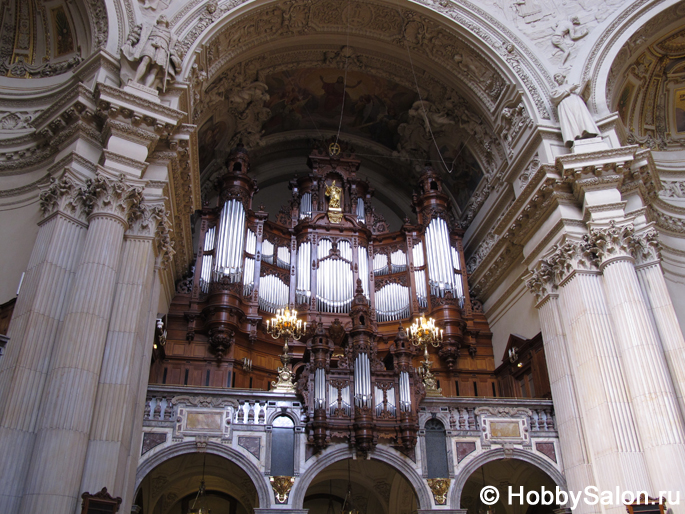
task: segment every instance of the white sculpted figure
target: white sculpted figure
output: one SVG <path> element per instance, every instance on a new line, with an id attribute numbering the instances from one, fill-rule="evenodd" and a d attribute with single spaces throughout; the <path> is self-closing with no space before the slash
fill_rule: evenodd
<path id="1" fill-rule="evenodd" d="M 570 85 L 566 83 L 566 78 L 563 74 L 557 73 L 554 77 L 559 87 L 551 92 L 551 101 L 557 106 L 559 119 L 564 142 L 567 147 L 573 146 L 575 140 L 595 137 L 599 134 L 599 130 L 592 117 L 583 99 L 580 95 L 585 87 L 581 87 L 577 84 Z"/>
<path id="2" fill-rule="evenodd" d="M 571 54 L 571 50 L 577 41 L 588 35 L 588 29 L 582 26 L 578 16 L 573 16 L 568 20 L 561 21 L 556 24 L 555 31 L 551 39 L 552 45 L 558 48 L 562 53 L 562 64 L 565 64 Z"/>
<path id="3" fill-rule="evenodd" d="M 135 82 L 151 88 L 165 89 L 166 83 L 175 79 L 176 73 L 180 72 L 182 63 L 175 50 L 176 38 L 172 35 L 167 18 L 161 14 L 154 26 L 144 25 L 138 25 L 132 30 L 126 43 L 122 48 L 122 53 L 132 66 L 136 66 L 134 75 L 130 78 Z"/>

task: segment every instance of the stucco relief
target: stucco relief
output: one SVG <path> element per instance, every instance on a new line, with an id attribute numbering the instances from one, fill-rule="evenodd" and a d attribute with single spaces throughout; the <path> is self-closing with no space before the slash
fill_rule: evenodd
<path id="1" fill-rule="evenodd" d="M 206 60 L 207 69 L 201 70 L 212 76 L 241 51 L 261 43 L 270 37 L 333 32 L 346 33 L 348 20 L 351 33 L 382 40 L 401 47 L 406 51 L 431 56 L 469 85 L 488 107 L 492 108 L 503 92 L 506 81 L 493 66 L 453 32 L 442 25 L 415 12 L 371 3 L 353 2 L 348 5 L 328 0 L 308 3 L 289 2 L 269 6 L 249 16 L 234 21 L 207 43 Z M 179 43 L 179 54 L 184 55 L 196 37 L 188 33 Z"/>

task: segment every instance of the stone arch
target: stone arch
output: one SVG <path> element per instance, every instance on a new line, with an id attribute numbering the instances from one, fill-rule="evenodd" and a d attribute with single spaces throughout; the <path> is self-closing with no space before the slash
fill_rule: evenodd
<path id="1" fill-rule="evenodd" d="M 641 9 L 645 2 L 633 2 L 626 4 L 626 8 L 616 13 L 603 31 L 595 40 L 594 44 L 586 50 L 583 65 L 578 67 L 573 77 L 569 77 L 569 82 L 581 82 L 590 81 L 591 91 L 588 101 L 588 108 L 600 116 L 605 116 L 613 112 L 607 92 L 608 78 L 612 66 L 625 46 L 640 30 L 650 24 L 655 32 L 667 25 L 674 19 L 682 18 L 685 8 L 677 2 L 671 1 L 657 4 L 647 9 Z"/>
<path id="2" fill-rule="evenodd" d="M 485 464 L 497 460 L 505 459 L 505 453 L 503 448 L 498 448 L 486 452 L 479 455 L 462 468 L 455 477 L 455 481 L 450 494 L 450 504 L 456 509 L 461 508 L 461 497 L 463 489 L 467 481 L 476 470 Z M 567 489 L 565 478 L 558 469 L 545 459 L 534 453 L 516 448 L 513 448 L 513 455 L 507 457 L 522 461 L 532 465 L 536 467 L 545 473 L 563 490 Z"/>
<path id="3" fill-rule="evenodd" d="M 264 508 L 270 506 L 272 497 L 271 488 L 267 480 L 257 467 L 247 459 L 244 455 L 230 447 L 208 441 L 205 451 L 210 454 L 225 458 L 240 467 L 248 476 L 254 485 L 258 495 L 259 507 Z M 139 465 L 136 475 L 135 489 L 138 489 L 143 479 L 156 467 L 169 459 L 186 454 L 197 453 L 197 445 L 193 442 L 185 442 L 172 445 L 146 459 Z"/>
<path id="4" fill-rule="evenodd" d="M 341 445 L 324 451 L 314 464 L 305 471 L 296 481 L 291 493 L 289 501 L 292 509 L 302 509 L 306 492 L 314 478 L 327 467 L 339 461 L 353 458 L 353 450 L 346 445 Z M 407 480 L 413 487 L 417 497 L 419 509 L 430 509 L 432 505 L 432 495 L 426 483 L 412 467 L 408 465 L 405 459 L 389 450 L 378 447 L 370 454 L 370 459 L 379 461 L 391 466 Z"/>
<path id="5" fill-rule="evenodd" d="M 388 7 L 409 12 L 412 20 L 421 20 L 454 33 L 465 49 L 483 56 L 486 62 L 510 84 L 515 86 L 508 91 L 511 100 L 515 97 L 514 90 L 522 91 L 529 112 L 533 118 L 551 120 L 551 105 L 547 98 L 546 91 L 553 82 L 550 72 L 537 56 L 537 51 L 531 47 L 506 25 L 483 9 L 474 5 L 467 7 L 457 4 L 442 5 L 428 2 L 416 3 L 403 0 L 391 3 L 373 0 L 365 3 L 375 6 Z M 175 21 L 174 28 L 183 58 L 182 79 L 192 82 L 193 67 L 201 62 L 196 57 L 203 47 L 212 45 L 219 35 L 243 20 L 255 15 L 261 11 L 270 12 L 281 9 L 281 0 L 268 0 L 260 2 L 249 2 L 229 11 L 219 17 L 216 12 L 210 13 L 196 8 Z M 294 4 L 273 17 L 282 18 L 287 25 L 284 31 L 279 25 L 269 33 L 269 38 L 263 38 L 238 49 L 232 48 L 226 52 L 219 52 L 220 56 L 207 66 L 205 84 L 210 84 L 215 77 L 243 55 L 260 53 L 259 45 L 277 35 L 287 35 L 290 39 L 286 44 L 301 49 L 306 39 L 298 35 L 291 19 L 298 6 Z M 454 53 L 449 56 L 448 68 L 439 63 L 438 52 L 426 52 L 424 61 L 429 61 L 466 85 L 464 91 L 470 88 L 473 94 L 469 100 L 475 104 L 488 102 L 481 93 L 481 102 L 477 98 L 479 94 L 472 86 L 475 82 L 474 69 L 470 64 L 454 60 Z M 380 52 L 395 51 L 394 59 L 407 60 L 407 52 L 403 46 L 392 43 Z M 370 31 L 353 30 L 352 39 L 373 40 Z M 430 37 L 415 43 L 415 61 L 421 46 L 432 42 Z M 489 109 L 483 109 L 483 113 L 492 114 L 495 104 L 502 99 L 493 102 Z M 407 22 L 397 36 L 404 41 Z M 309 24 L 311 16 L 303 14 L 302 23 Z M 335 30 L 327 29 L 327 34 L 336 34 Z M 355 46 L 353 40 L 349 46 Z"/>

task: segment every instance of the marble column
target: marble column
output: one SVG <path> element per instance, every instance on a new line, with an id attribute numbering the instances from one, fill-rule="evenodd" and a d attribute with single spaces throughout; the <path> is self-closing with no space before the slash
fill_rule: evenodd
<path id="1" fill-rule="evenodd" d="M 90 210 L 88 230 L 62 327 L 56 342 L 37 423 L 37 433 L 20 510 L 24 514 L 47 512 L 55 514 L 73 514 L 78 500 L 100 371 L 102 362 L 124 235 L 130 213 L 140 205 L 142 190 L 126 183 L 123 175 L 117 180 L 99 172 L 88 184 L 84 201 Z"/>
<path id="2" fill-rule="evenodd" d="M 173 254 L 168 237 L 160 237 L 157 244 L 158 250 L 152 282 L 152 287 L 147 316 L 147 332 L 140 331 L 145 344 L 137 345 L 137 349 L 142 350 L 139 363 L 140 371 L 138 375 L 139 379 L 135 396 L 136 403 L 133 409 L 134 414 L 132 431 L 123 490 L 121 494 L 122 500 L 122 512 L 126 512 L 134 501 L 136 475 L 141 454 L 143 435 L 143 420 L 149 380 L 149 372 L 154 334 L 161 284 L 160 271 L 166 268 L 168 258 Z"/>
<path id="3" fill-rule="evenodd" d="M 60 179 L 53 179 L 49 187 L 40 195 L 40 205 L 44 214 L 26 272 L 9 329 L 10 344 L 0 366 L 0 513 L 11 514 L 18 512 L 36 431 L 36 420 L 44 388 L 55 340 L 63 319 L 66 301 L 81 254 L 87 226 L 84 209 L 80 197 L 79 178 L 68 169 Z"/>
<path id="4" fill-rule="evenodd" d="M 148 338 L 149 325 L 154 323 L 149 314 L 155 259 L 153 242 L 160 223 L 167 223 L 163 205 L 150 205 L 144 202 L 137 211 L 124 238 L 114 300 L 105 347 L 81 488 L 81 492 L 95 492 L 105 487 L 115 496 L 122 496 L 125 488 L 132 435 L 138 428 L 134 424 L 141 374 L 145 375 L 146 383 L 150 371 L 141 368 L 141 362 L 150 363 L 143 358 L 149 352 L 144 346 L 152 346 L 152 338 Z"/>
<path id="5" fill-rule="evenodd" d="M 543 261 L 533 272 L 525 284 L 535 294 L 538 302 L 536 306 L 539 315 L 552 396 L 554 400 L 556 425 L 559 433 L 562 459 L 569 491 L 580 491 L 589 485 L 594 485 L 594 477 L 585 435 L 581 410 L 578 404 L 578 396 L 566 332 L 563 322 L 563 313 L 561 309 L 554 271 Z M 578 514 L 593 513 L 600 513 L 600 507 L 580 503 L 577 509 Z"/>
<path id="6" fill-rule="evenodd" d="M 668 365 L 682 416 L 685 418 L 685 340 L 679 325 L 670 295 L 668 291 L 660 261 L 660 249 L 656 231 L 651 230 L 633 238 L 633 250 L 636 261 L 636 270 L 639 283 L 656 326 L 662 345 L 665 358 Z"/>
<path id="7" fill-rule="evenodd" d="M 617 486 L 625 490 L 641 490 L 650 489 L 650 482 L 637 430 L 635 418 L 624 380 L 623 366 L 617 354 L 615 337 L 608 310 L 600 273 L 596 266 L 588 242 L 568 239 L 540 263 L 548 268 L 558 286 L 560 303 L 558 311 L 567 334 L 567 343 L 569 362 L 578 395 L 578 405 L 582 420 L 586 442 L 593 473 L 593 484 L 601 490 L 614 490 Z M 621 506 L 605 506 L 603 510 L 608 513 L 625 514 L 625 508 Z M 541 318 L 543 324 L 548 321 Z"/>
<path id="8" fill-rule="evenodd" d="M 618 352 L 621 358 L 625 379 L 634 411 L 652 487 L 648 491 L 653 497 L 660 491 L 678 491 L 685 483 L 685 431 L 673 384 L 655 325 L 639 284 L 632 255 L 633 226 L 629 223 L 620 225 L 612 222 L 609 226 L 591 229 L 590 240 L 600 261 L 607 301 L 615 329 Z"/>

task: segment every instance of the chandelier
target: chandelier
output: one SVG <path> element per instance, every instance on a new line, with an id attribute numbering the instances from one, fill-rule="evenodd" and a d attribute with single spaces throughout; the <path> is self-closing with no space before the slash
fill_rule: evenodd
<path id="1" fill-rule="evenodd" d="M 284 344 L 283 353 L 280 357 L 283 366 L 277 368 L 278 380 L 271 383 L 274 391 L 283 392 L 295 392 L 295 387 L 293 380 L 293 373 L 289 366 L 291 359 L 289 353 L 288 340 L 298 340 L 307 332 L 307 323 L 297 319 L 297 310 L 286 308 L 288 309 L 278 309 L 275 316 L 271 319 L 266 321 L 266 332 L 275 339 L 282 337 L 284 338 Z"/>
<path id="2" fill-rule="evenodd" d="M 437 387 L 437 380 L 430 370 L 432 363 L 429 359 L 428 346 L 439 347 L 443 340 L 443 329 L 438 329 L 433 318 L 426 319 L 424 315 L 415 321 L 409 328 L 409 338 L 413 346 L 422 347 L 424 351 L 424 359 L 421 363 L 420 374 L 424 384 L 427 396 L 441 396 L 441 389 Z"/>

